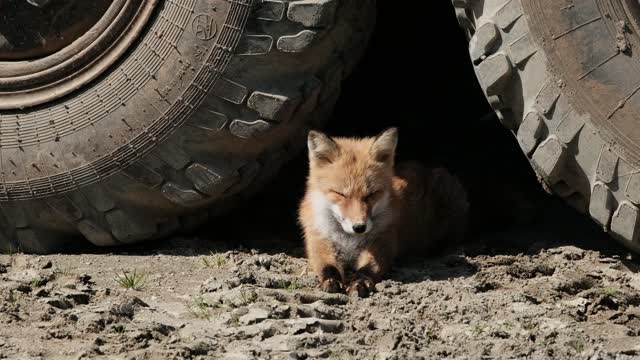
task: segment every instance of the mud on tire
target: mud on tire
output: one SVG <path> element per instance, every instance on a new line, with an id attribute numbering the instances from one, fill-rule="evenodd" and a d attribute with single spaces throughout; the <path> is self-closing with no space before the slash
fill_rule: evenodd
<path id="1" fill-rule="evenodd" d="M 257 190 L 276 173 L 281 165 L 303 144 L 307 128 L 320 126 L 328 117 L 340 92 L 340 85 L 364 51 L 375 17 L 375 0 L 209 0 L 149 1 L 155 5 L 140 33 L 116 61 L 97 69 L 95 63 L 108 59 L 108 54 L 85 66 L 91 74 L 81 68 L 64 79 L 96 75 L 70 90 L 56 82 L 21 88 L 17 73 L 0 72 L 0 209 L 0 248 L 42 253 L 57 250 L 76 234 L 99 246 L 124 244 L 157 238 L 194 225 L 225 210 Z"/>
<path id="2" fill-rule="evenodd" d="M 602 228 L 630 249 L 640 252 L 640 130 L 638 112 L 640 108 L 640 71 L 637 65 L 638 57 L 640 7 L 636 1 L 612 0 L 600 2 L 561 2 L 550 0 L 453 0 L 457 17 L 469 40 L 469 50 L 476 74 L 488 100 L 505 126 L 514 133 L 523 151 L 536 171 L 545 189 L 562 197 L 575 208 L 590 215 Z"/>

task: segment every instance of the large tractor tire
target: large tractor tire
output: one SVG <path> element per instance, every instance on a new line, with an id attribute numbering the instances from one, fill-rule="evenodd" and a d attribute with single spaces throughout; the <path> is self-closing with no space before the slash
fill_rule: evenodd
<path id="1" fill-rule="evenodd" d="M 640 6 L 637 0 L 569 1 L 544 0 L 452 0 L 458 19 L 469 39 L 469 52 L 479 81 L 490 103 L 505 126 L 512 130 L 545 188 L 563 198 L 578 210 L 590 215 L 602 228 L 630 249 L 640 252 Z"/>
<path id="2" fill-rule="evenodd" d="M 161 237 L 194 225 L 229 208 L 256 191 L 277 173 L 283 162 L 302 147 L 308 128 L 321 126 L 331 113 L 343 81 L 364 51 L 375 20 L 375 0 L 114 0 L 94 26 L 71 44 L 60 43 L 54 54 L 45 54 L 49 49 L 23 49 L 23 54 L 42 54 L 40 58 L 21 61 L 11 57 L 11 30 L 0 39 L 0 248 L 42 253 L 56 251 L 78 235 L 99 246 L 125 244 Z M 3 11 L 0 22 L 19 21 Z M 16 24 L 14 34 L 24 31 Z"/>

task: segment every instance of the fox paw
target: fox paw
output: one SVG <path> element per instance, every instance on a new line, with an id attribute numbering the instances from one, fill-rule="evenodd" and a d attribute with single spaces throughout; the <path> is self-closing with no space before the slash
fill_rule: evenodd
<path id="1" fill-rule="evenodd" d="M 364 298 L 368 297 L 372 293 L 374 292 L 375 288 L 373 281 L 369 279 L 357 279 L 348 287 L 346 291 L 349 296 Z"/>
<path id="2" fill-rule="evenodd" d="M 343 289 L 343 286 L 341 282 L 335 279 L 331 278 L 322 281 L 319 286 L 322 291 L 330 293 L 341 293 Z"/>

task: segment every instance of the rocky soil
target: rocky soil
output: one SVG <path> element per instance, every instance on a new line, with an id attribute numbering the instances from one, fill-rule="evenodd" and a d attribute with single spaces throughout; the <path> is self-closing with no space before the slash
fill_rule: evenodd
<path id="1" fill-rule="evenodd" d="M 640 358 L 640 262 L 587 221 L 562 205 L 551 201 L 544 216 L 533 224 L 473 238 L 469 243 L 428 259 L 402 262 L 370 298 L 358 299 L 316 291 L 316 280 L 308 271 L 299 240 L 278 240 L 279 229 L 259 231 L 216 230 L 215 240 L 206 233 L 133 247 L 61 255 L 37 256 L 17 253 L 0 255 L 0 358 L 21 359 L 113 358 L 118 359 L 431 359 L 436 358 L 467 359 L 530 358 L 535 359 L 627 359 Z"/>

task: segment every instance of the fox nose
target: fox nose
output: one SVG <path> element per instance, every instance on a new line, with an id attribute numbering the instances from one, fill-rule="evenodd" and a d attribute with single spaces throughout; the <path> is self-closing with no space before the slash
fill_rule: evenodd
<path id="1" fill-rule="evenodd" d="M 365 232 L 367 227 L 366 224 L 354 224 L 352 227 L 353 231 L 356 233 L 361 234 Z"/>

